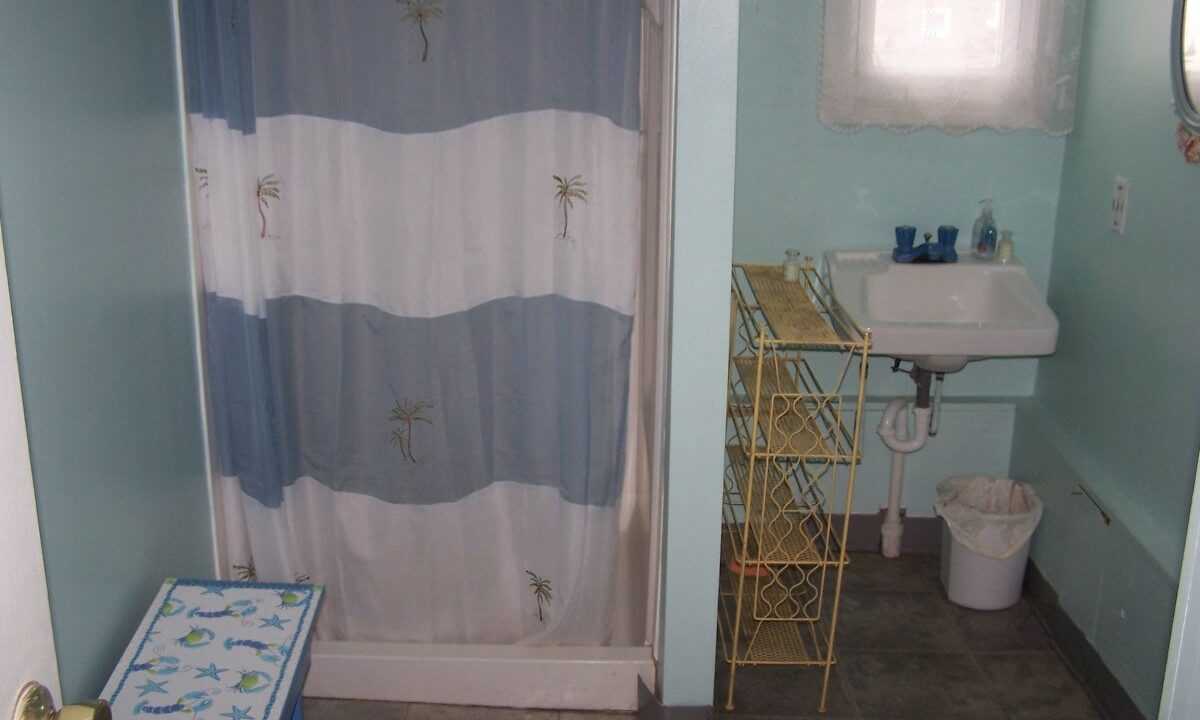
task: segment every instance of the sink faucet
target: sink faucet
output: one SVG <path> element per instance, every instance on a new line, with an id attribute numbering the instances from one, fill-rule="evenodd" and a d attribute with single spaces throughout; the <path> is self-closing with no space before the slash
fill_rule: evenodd
<path id="1" fill-rule="evenodd" d="M 924 233 L 924 244 L 913 247 L 916 229 L 911 226 L 899 226 L 895 229 L 896 235 L 896 246 L 892 254 L 894 261 L 903 263 L 924 262 L 953 263 L 957 261 L 957 254 L 954 247 L 957 237 L 958 228 L 952 226 L 943 225 L 938 227 L 938 241 L 932 241 L 933 234 L 928 232 Z"/>

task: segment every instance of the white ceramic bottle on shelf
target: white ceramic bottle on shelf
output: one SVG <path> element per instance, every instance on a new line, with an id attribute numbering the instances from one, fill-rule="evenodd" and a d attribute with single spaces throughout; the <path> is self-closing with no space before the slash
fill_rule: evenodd
<path id="1" fill-rule="evenodd" d="M 785 281 L 794 282 L 799 280 L 801 268 L 799 258 L 799 249 L 786 249 L 785 253 L 787 257 L 783 264 L 783 272 Z"/>

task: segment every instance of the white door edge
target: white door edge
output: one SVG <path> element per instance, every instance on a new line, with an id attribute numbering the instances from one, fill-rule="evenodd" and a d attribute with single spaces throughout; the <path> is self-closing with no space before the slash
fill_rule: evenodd
<path id="1" fill-rule="evenodd" d="M 1198 465 L 1187 532 L 1164 682 L 1158 717 L 1162 720 L 1183 720 L 1200 717 L 1200 460 Z"/>
<path id="2" fill-rule="evenodd" d="M 7 272 L 3 250 L 3 233 L 0 229 L 0 502 L 6 510 L 0 520 L 0 630 L 5 645 L 0 651 L 0 712 L 10 712 L 19 690 L 26 681 L 35 680 L 49 688 L 57 701 L 61 701 L 59 679 L 53 637 L 18 367 Z"/>

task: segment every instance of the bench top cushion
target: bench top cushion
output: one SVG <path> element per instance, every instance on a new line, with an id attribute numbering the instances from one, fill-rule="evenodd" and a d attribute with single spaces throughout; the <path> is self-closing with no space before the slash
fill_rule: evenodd
<path id="1" fill-rule="evenodd" d="M 171 579 L 165 581 L 101 695 L 111 704 L 114 720 L 155 715 L 173 715 L 191 720 L 276 720 L 284 717 L 305 676 L 311 631 L 323 597 L 323 586 L 316 585 Z"/>

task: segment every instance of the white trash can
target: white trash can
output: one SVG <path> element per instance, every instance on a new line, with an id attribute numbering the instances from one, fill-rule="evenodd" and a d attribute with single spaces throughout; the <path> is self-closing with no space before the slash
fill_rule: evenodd
<path id="1" fill-rule="evenodd" d="M 981 610 L 994 610 L 1010 607 L 1019 600 L 1032 535 L 1041 518 L 1043 506 L 1033 489 L 1027 485 L 1010 479 L 988 476 L 968 475 L 951 477 L 939 485 L 935 510 L 944 518 L 941 563 L 941 580 L 951 601 L 965 607 Z"/>

